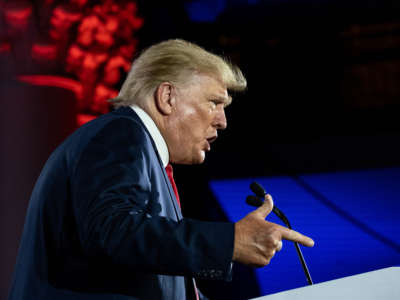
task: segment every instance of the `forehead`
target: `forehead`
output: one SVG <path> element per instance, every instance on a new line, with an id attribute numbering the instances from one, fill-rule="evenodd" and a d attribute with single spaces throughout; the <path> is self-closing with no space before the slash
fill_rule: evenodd
<path id="1" fill-rule="evenodd" d="M 189 79 L 187 88 L 194 92 L 200 93 L 204 96 L 210 100 L 218 100 L 228 105 L 231 103 L 231 98 L 228 93 L 227 88 L 222 82 L 222 81 L 218 79 L 214 76 L 205 74 L 195 74 Z"/>

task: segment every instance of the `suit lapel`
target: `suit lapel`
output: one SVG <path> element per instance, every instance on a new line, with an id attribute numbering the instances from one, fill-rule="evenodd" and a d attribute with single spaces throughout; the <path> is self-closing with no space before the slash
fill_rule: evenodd
<path id="1" fill-rule="evenodd" d="M 169 193 L 173 203 L 175 212 L 176 212 L 177 219 L 180 220 L 183 218 L 180 207 L 178 205 L 176 197 L 170 181 L 166 172 L 161 163 L 161 168 L 163 173 L 164 179 L 168 187 Z M 159 157 L 159 161 L 161 162 L 161 160 Z"/>

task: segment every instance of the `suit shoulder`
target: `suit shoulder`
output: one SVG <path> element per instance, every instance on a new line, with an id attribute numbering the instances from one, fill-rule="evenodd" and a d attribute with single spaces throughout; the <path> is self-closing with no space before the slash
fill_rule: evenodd
<path id="1" fill-rule="evenodd" d="M 148 135 L 143 124 L 137 116 L 129 108 L 125 108 L 125 110 L 120 109 L 101 116 L 94 120 L 84 125 L 76 131 L 76 135 L 81 137 L 89 142 L 93 139 L 99 139 L 111 140 L 116 138 L 121 139 L 126 138 L 135 143 L 142 144 L 148 140 Z"/>
<path id="2" fill-rule="evenodd" d="M 103 137 L 107 136 L 112 137 L 124 137 L 128 138 L 132 141 L 142 142 L 148 139 L 145 128 L 142 123 L 138 120 L 123 116 L 114 116 L 107 118 L 102 119 L 104 120 L 99 120 L 98 129 L 94 137 Z"/>
<path id="3" fill-rule="evenodd" d="M 94 120 L 85 124 L 78 129 L 68 138 L 64 142 L 56 152 L 65 154 L 68 163 L 74 170 L 83 152 L 93 149 L 103 148 L 111 150 L 129 148 L 133 146 L 137 149 L 142 149 L 142 151 L 148 151 L 152 146 L 151 140 L 144 126 L 136 115 L 130 116 L 112 112 L 101 116 Z"/>

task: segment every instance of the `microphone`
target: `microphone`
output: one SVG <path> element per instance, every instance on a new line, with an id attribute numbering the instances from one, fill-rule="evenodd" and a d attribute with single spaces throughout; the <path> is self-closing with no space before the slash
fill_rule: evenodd
<path id="1" fill-rule="evenodd" d="M 246 199 L 246 203 L 252 206 L 256 207 L 260 207 L 263 203 L 263 202 L 260 198 L 253 195 L 248 195 Z"/>
<path id="2" fill-rule="evenodd" d="M 247 196 L 246 201 L 247 204 L 257 207 L 261 206 L 264 202 L 265 195 L 267 194 L 265 190 L 261 185 L 256 182 L 251 183 L 250 188 L 257 196 L 251 195 Z M 309 285 L 313 285 L 312 279 L 305 261 L 303 255 L 297 242 L 294 242 L 295 247 L 300 260 L 301 264 Z M 293 229 L 292 228 L 286 216 L 274 205 L 272 210 L 277 217 L 282 220 L 289 229 Z"/>
<path id="3" fill-rule="evenodd" d="M 263 204 L 263 200 L 266 194 L 267 194 L 265 190 L 261 185 L 256 182 L 252 182 L 254 183 L 251 183 L 250 188 L 259 198 L 255 197 L 260 200 L 260 204 L 258 205 L 252 205 L 258 207 L 262 205 Z M 286 216 L 274 205 L 272 210 L 278 218 L 282 220 L 289 229 L 292 229 L 290 224 Z M 255 204 L 255 200 L 250 201 Z M 253 204 L 248 203 L 246 198 L 246 203 L 247 203 L 251 205 Z M 254 197 L 255 196 L 252 196 L 250 197 Z"/>

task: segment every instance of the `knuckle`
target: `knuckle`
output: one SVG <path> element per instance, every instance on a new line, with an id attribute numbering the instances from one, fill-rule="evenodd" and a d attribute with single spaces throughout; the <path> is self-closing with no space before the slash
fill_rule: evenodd
<path id="1" fill-rule="evenodd" d="M 274 249 L 270 249 L 272 250 L 265 251 L 264 256 L 264 258 L 269 260 L 275 255 L 275 251 Z"/>
<path id="2" fill-rule="evenodd" d="M 281 240 L 278 244 L 277 249 L 276 247 L 277 251 L 280 251 L 281 250 L 283 245 Z"/>
<path id="3" fill-rule="evenodd" d="M 268 258 L 264 256 L 258 256 L 250 265 L 254 267 L 258 267 L 257 268 L 265 266 L 269 264 L 270 262 L 270 258 Z"/>
<path id="4" fill-rule="evenodd" d="M 269 264 L 270 263 L 270 259 L 268 258 L 264 258 L 262 261 L 262 266 L 265 266 Z"/>

